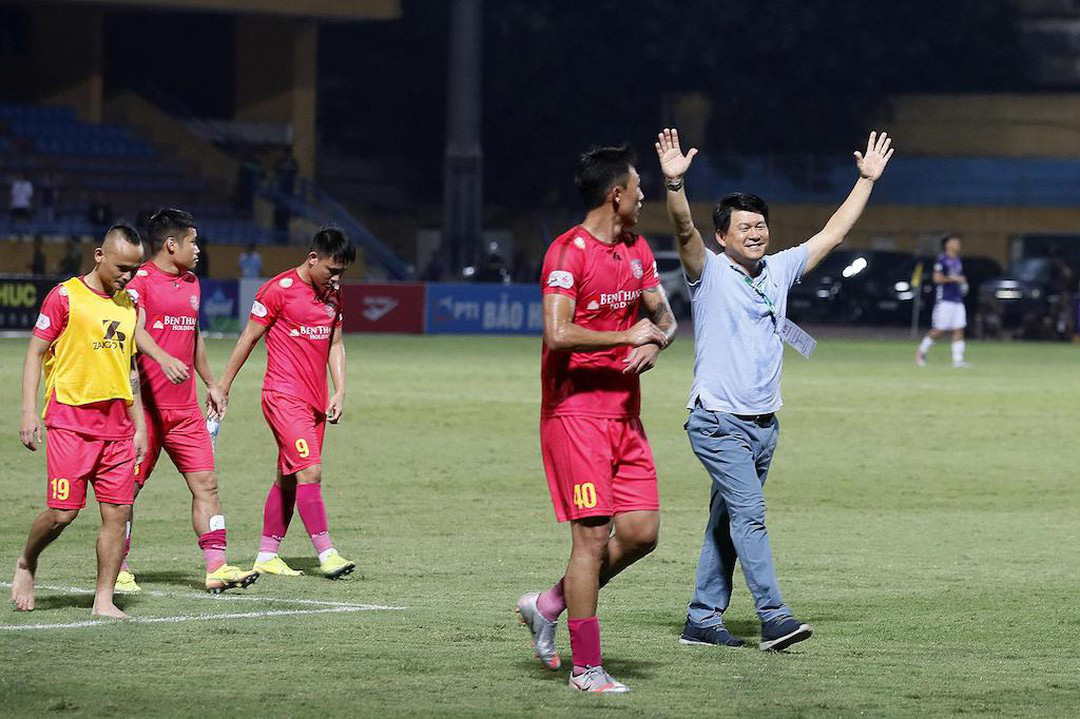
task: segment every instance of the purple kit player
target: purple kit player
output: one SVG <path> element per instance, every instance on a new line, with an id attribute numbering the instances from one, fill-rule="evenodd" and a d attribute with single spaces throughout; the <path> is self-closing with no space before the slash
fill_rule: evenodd
<path id="1" fill-rule="evenodd" d="M 933 281 L 936 285 L 935 302 L 932 315 L 931 330 L 924 336 L 917 350 L 916 363 L 920 367 L 926 365 L 926 355 L 933 344 L 947 332 L 951 332 L 952 365 L 957 368 L 965 368 L 970 366 L 964 359 L 965 344 L 964 337 L 964 330 L 966 326 L 966 310 L 963 300 L 967 290 L 967 284 L 960 257 L 961 243 L 958 235 L 948 235 L 942 241 L 943 252 L 936 257 L 933 269 Z"/>

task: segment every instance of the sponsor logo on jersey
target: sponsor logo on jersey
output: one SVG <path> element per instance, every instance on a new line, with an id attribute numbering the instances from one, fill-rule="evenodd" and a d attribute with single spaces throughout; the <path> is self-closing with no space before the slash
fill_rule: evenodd
<path id="1" fill-rule="evenodd" d="M 600 309 L 600 306 L 598 300 L 594 299 L 588 303 L 586 309 L 591 311 Z"/>
<path id="2" fill-rule="evenodd" d="M 572 289 L 574 282 L 574 278 L 571 272 L 561 270 L 553 270 L 549 275 L 547 282 L 548 287 L 556 287 L 566 289 Z"/>
<path id="3" fill-rule="evenodd" d="M 632 290 L 621 290 L 611 293 L 601 293 L 593 301 L 598 303 L 601 308 L 612 310 L 617 310 L 626 308 L 639 299 L 642 289 L 634 289 Z"/>
<path id="4" fill-rule="evenodd" d="M 268 312 L 267 308 L 260 301 L 256 300 L 252 304 L 251 314 L 257 317 L 263 318 L 267 316 Z"/>
<path id="5" fill-rule="evenodd" d="M 137 276 L 144 277 L 149 275 L 148 271 L 144 269 L 139 269 L 136 273 Z"/>
<path id="6" fill-rule="evenodd" d="M 102 349 L 111 350 L 124 350 L 124 343 L 128 337 L 122 332 L 118 331 L 121 322 L 117 320 L 102 319 L 103 331 L 103 338 L 93 342 L 93 349 L 98 350 Z"/>
<path id="7" fill-rule="evenodd" d="M 302 326 L 290 329 L 288 333 L 289 337 L 304 337 L 310 340 L 318 341 L 330 339 L 332 328 L 328 326 Z"/>
<path id="8" fill-rule="evenodd" d="M 641 279 L 643 276 L 643 268 L 642 263 L 640 259 L 631 259 L 630 263 L 633 276 L 637 279 Z"/>
<path id="9" fill-rule="evenodd" d="M 287 277 L 279 280 L 279 285 L 283 288 L 287 289 L 292 286 L 293 282 L 292 278 Z"/>
<path id="10" fill-rule="evenodd" d="M 125 290 L 130 298 L 134 303 L 138 303 L 140 297 L 139 292 L 135 289 L 129 288 Z"/>
<path id="11" fill-rule="evenodd" d="M 197 324 L 197 319 L 192 316 L 183 316 L 161 315 L 153 324 L 153 328 L 162 330 L 167 329 L 178 331 L 194 331 Z"/>

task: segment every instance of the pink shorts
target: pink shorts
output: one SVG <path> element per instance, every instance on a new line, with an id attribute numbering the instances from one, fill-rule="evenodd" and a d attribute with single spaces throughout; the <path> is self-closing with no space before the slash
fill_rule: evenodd
<path id="1" fill-rule="evenodd" d="M 561 522 L 588 517 L 608 517 L 631 511 L 657 511 L 659 507 L 657 475 L 651 450 L 640 419 L 604 418 L 581 416 L 541 417 L 540 432 L 543 461 L 557 520 Z"/>
<path id="2" fill-rule="evenodd" d="M 135 473 L 135 451 L 132 439 L 100 439 L 64 428 L 48 428 L 46 437 L 47 485 L 47 506 L 54 509 L 73 510 L 82 509 L 86 502 L 87 482 L 93 484 L 95 499 L 100 503 L 131 505 L 134 499 Z"/>
<path id="3" fill-rule="evenodd" d="M 147 430 L 147 450 L 143 462 L 136 467 L 136 481 L 141 487 L 148 480 L 156 465 L 162 449 L 168 454 L 179 472 L 186 473 L 213 471 L 214 467 L 213 448 L 201 409 L 197 406 L 188 408 L 144 410 Z"/>
<path id="4" fill-rule="evenodd" d="M 321 453 L 326 423 L 326 415 L 300 398 L 273 391 L 263 391 L 262 396 L 262 410 L 279 448 L 278 467 L 283 475 L 291 475 L 303 469 L 321 464 Z"/>

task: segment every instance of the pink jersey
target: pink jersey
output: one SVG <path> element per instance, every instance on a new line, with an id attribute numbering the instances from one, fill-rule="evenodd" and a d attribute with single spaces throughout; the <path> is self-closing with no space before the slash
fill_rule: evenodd
<path id="1" fill-rule="evenodd" d="M 266 326 L 267 366 L 262 390 L 277 392 L 302 399 L 319 412 L 325 411 L 328 397 L 327 366 L 333 330 L 342 326 L 342 297 L 340 289 L 325 295 L 318 294 L 311 285 L 303 281 L 294 268 L 272 278 L 258 290 L 251 311 L 250 320 Z"/>
<path id="2" fill-rule="evenodd" d="M 557 238 L 547 250 L 541 275 L 543 294 L 563 294 L 575 300 L 574 324 L 593 331 L 621 331 L 629 329 L 637 321 L 641 292 L 659 285 L 654 257 L 644 238 L 626 232 L 612 245 L 604 244 L 579 225 Z M 637 417 L 640 411 L 640 384 L 638 374 L 622 374 L 623 362 L 632 348 L 625 346 L 590 352 L 553 352 L 544 345 L 542 353 L 542 416 L 579 415 L 602 417 Z"/>
<path id="3" fill-rule="evenodd" d="M 136 355 L 142 386 L 142 399 L 146 410 L 191 408 L 198 406 L 195 382 L 194 358 L 201 292 L 198 278 L 190 271 L 176 275 L 166 272 L 152 262 L 147 262 L 138 271 L 126 288 L 145 313 L 145 329 L 156 343 L 170 355 L 184 362 L 189 367 L 189 378 L 181 384 L 173 384 L 166 376 L 158 363 L 144 355 Z"/>
<path id="4" fill-rule="evenodd" d="M 66 429 L 103 440 L 127 439 L 134 435 L 134 425 L 130 418 L 127 404 L 122 398 L 76 406 L 60 403 L 53 392 L 47 400 L 44 422 L 46 427 Z M 69 303 L 66 289 L 58 285 L 51 290 L 43 302 L 33 335 L 52 344 L 57 340 L 67 326 L 69 315 Z M 107 298 L 112 295 L 95 291 L 87 285 L 96 294 Z"/>

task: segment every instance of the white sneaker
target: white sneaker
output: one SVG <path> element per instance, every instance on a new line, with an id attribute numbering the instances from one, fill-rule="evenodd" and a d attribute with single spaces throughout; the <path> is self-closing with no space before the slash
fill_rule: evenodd
<path id="1" fill-rule="evenodd" d="M 569 686 L 574 690 L 593 693 L 626 693 L 630 691 L 628 686 L 616 681 L 600 666 L 588 667 L 586 671 L 576 676 L 572 674 L 569 679 Z"/>
<path id="2" fill-rule="evenodd" d="M 555 633 L 557 626 L 557 621 L 549 620 L 540 613 L 537 607 L 538 593 L 528 593 L 520 597 L 514 610 L 519 616 L 519 622 L 529 628 L 532 636 L 532 644 L 535 655 L 550 670 L 554 671 L 560 668 L 561 660 L 555 646 Z"/>
<path id="3" fill-rule="evenodd" d="M 954 368 L 961 369 L 971 368 L 973 365 L 970 363 L 963 361 L 958 362 L 954 362 L 953 365 Z"/>

